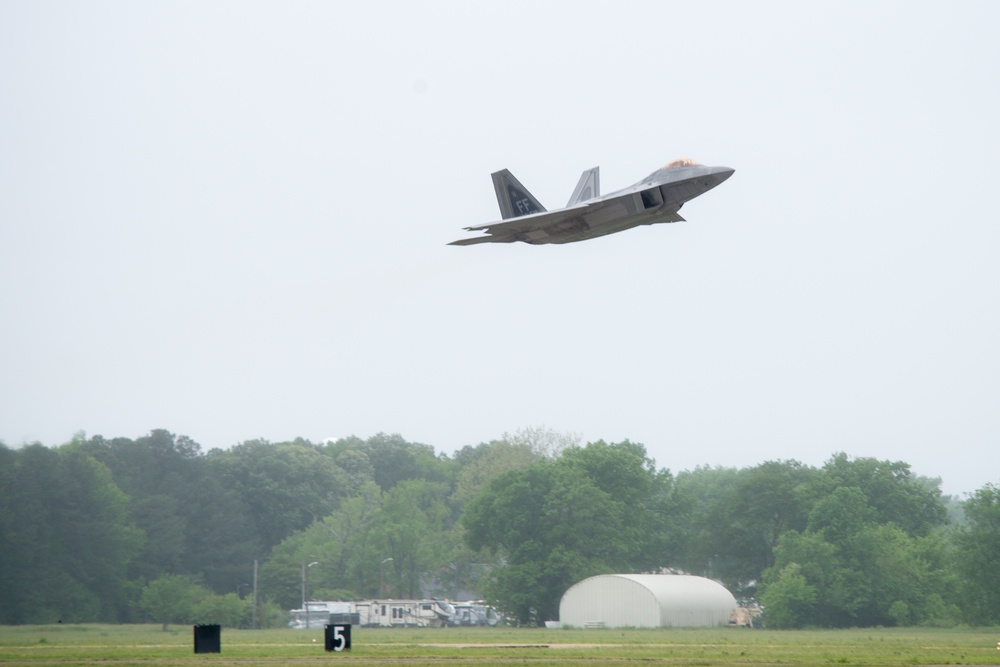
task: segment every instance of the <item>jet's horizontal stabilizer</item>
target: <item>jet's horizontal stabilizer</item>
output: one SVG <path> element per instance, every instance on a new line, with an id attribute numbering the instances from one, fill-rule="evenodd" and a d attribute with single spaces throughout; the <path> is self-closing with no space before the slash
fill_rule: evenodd
<path id="1" fill-rule="evenodd" d="M 545 212 L 546 210 L 538 201 L 506 168 L 492 174 L 495 189 L 502 218 L 507 219 L 535 213 Z"/>
<path id="2" fill-rule="evenodd" d="M 584 172 L 581 177 L 567 205 L 569 207 L 596 197 L 600 196 L 599 167 L 595 167 Z"/>
<path id="3" fill-rule="evenodd" d="M 508 237 L 483 236 L 481 237 L 477 237 L 457 240 L 447 244 L 450 245 L 457 245 L 461 246 L 479 244 L 481 243 L 512 242 L 516 240 L 514 236 Z"/>

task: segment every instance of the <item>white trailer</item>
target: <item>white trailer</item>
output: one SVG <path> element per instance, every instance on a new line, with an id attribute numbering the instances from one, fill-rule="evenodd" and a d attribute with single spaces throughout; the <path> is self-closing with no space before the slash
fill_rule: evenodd
<path id="1" fill-rule="evenodd" d="M 453 605 L 445 601 L 433 599 L 415 600 L 366 600 L 352 603 L 358 614 L 360 625 L 371 627 L 443 627 L 454 624 L 456 611 Z"/>
<path id="2" fill-rule="evenodd" d="M 360 624 L 357 613 L 352 602 L 334 601 L 307 601 L 305 609 L 294 609 L 290 611 L 291 619 L 289 626 L 296 629 L 324 628 L 327 623 L 346 623 L 356 625 Z"/>

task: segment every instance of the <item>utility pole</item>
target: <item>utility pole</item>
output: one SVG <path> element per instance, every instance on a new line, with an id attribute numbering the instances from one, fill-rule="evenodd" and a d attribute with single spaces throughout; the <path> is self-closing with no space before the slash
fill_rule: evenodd
<path id="1" fill-rule="evenodd" d="M 254 559 L 253 582 L 253 599 L 252 622 L 252 627 L 257 630 L 258 626 L 258 560 Z"/>
<path id="2" fill-rule="evenodd" d="M 309 568 L 318 564 L 318 560 L 307 564 L 304 560 L 303 562 L 301 574 L 302 602 L 306 617 L 306 627 L 307 629 L 311 628 L 311 621 L 309 611 L 307 592 L 307 573 Z"/>

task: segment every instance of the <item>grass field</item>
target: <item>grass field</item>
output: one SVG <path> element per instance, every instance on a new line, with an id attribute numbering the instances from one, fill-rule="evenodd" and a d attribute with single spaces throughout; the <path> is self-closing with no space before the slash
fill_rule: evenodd
<path id="1" fill-rule="evenodd" d="M 172 626 L 166 633 L 158 626 L 50 625 L 46 626 L 0 626 L 0 665 L 142 665 L 194 667 L 200 665 L 293 665 L 329 661 L 357 666 L 403 664 L 413 667 L 424 665 L 585 665 L 591 667 L 610 665 L 667 664 L 683 666 L 753 665 L 1000 665 L 1000 629 L 863 629 L 826 631 L 781 631 L 754 629 L 564 630 L 496 628 L 402 629 L 353 628 L 353 649 L 348 653 L 329 653 L 324 650 L 323 630 L 222 630 L 220 654 L 194 654 L 191 626 Z"/>

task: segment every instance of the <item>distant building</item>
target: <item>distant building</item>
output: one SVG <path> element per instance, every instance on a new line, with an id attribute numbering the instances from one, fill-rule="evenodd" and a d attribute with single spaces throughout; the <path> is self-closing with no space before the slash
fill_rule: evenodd
<path id="1" fill-rule="evenodd" d="M 563 596 L 560 605 L 560 622 L 563 627 L 708 627 L 728 625 L 733 612 L 738 606 L 734 596 L 718 582 L 698 576 L 666 574 L 610 574 L 588 578 L 570 587 Z"/>

